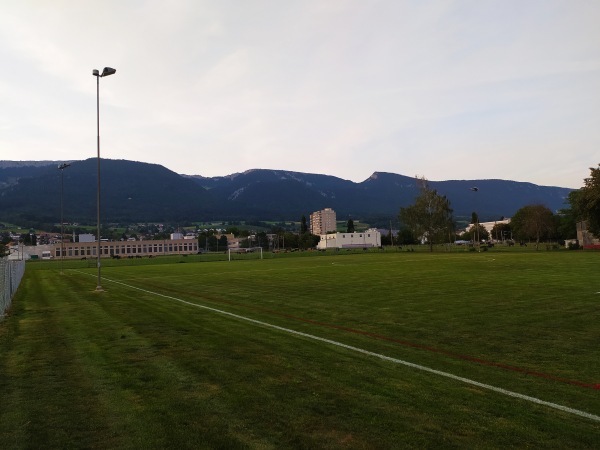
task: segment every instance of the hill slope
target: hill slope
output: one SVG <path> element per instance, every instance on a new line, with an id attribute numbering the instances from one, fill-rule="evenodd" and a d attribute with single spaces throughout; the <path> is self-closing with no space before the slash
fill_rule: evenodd
<path id="1" fill-rule="evenodd" d="M 106 221 L 171 221 L 184 220 L 193 215 L 201 217 L 212 208 L 208 193 L 198 184 L 167 169 L 162 166 L 122 160 L 101 160 L 101 212 Z M 60 171 L 53 165 L 38 168 L 0 191 L 0 207 L 3 212 L 2 216 L 6 215 L 47 222 L 56 222 L 60 216 Z M 71 166 L 64 170 L 64 214 L 70 221 L 93 222 L 96 215 L 97 177 L 97 160 L 93 158 L 87 160 L 73 162 Z"/>
<path id="2" fill-rule="evenodd" d="M 260 219 L 265 220 L 291 220 L 326 207 L 335 209 L 339 218 L 396 217 L 400 207 L 411 204 L 419 191 L 417 181 L 413 178 L 391 173 L 377 172 L 363 182 L 357 183 L 328 175 L 312 174 L 281 170 L 256 169 L 221 177 L 182 176 L 159 165 L 123 160 L 102 160 L 101 172 L 102 212 L 103 222 L 175 222 L 179 221 Z M 564 208 L 566 198 L 571 190 L 567 188 L 540 186 L 534 184 L 502 180 L 450 180 L 446 181 L 431 181 L 430 186 L 449 198 L 456 217 L 470 217 L 471 211 L 478 211 L 482 220 L 493 220 L 502 216 L 511 217 L 520 207 L 534 203 L 541 203 L 553 210 Z M 0 221 L 21 220 L 52 223 L 58 221 L 60 216 L 60 173 L 55 163 L 10 166 L 9 162 L 0 162 Z M 71 221 L 94 222 L 96 216 L 97 160 L 93 158 L 83 161 L 77 161 L 64 171 L 64 215 Z M 475 186 L 479 187 L 476 193 L 469 189 Z"/>
<path id="3" fill-rule="evenodd" d="M 301 210 L 309 212 L 331 206 L 338 214 L 339 218 L 350 216 L 359 217 L 378 215 L 396 215 L 401 207 L 411 204 L 420 192 L 416 178 L 385 172 L 376 172 L 364 182 L 356 183 L 331 176 L 285 171 L 255 169 L 246 172 L 216 179 L 194 177 L 199 184 L 209 189 L 220 203 L 234 203 L 239 205 L 239 210 L 248 213 L 259 210 L 271 217 L 282 215 L 289 218 L 291 212 Z M 484 218 L 510 217 L 520 208 L 528 204 L 541 203 L 553 210 L 565 208 L 565 200 L 571 190 L 567 188 L 540 186 L 528 183 L 500 180 L 453 180 L 449 181 L 429 181 L 430 186 L 449 198 L 456 215 L 468 217 L 474 209 Z M 475 186 L 479 187 L 476 193 L 469 189 Z"/>

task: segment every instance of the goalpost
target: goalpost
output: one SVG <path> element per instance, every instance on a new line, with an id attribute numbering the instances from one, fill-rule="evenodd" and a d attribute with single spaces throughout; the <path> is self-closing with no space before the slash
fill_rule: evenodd
<path id="1" fill-rule="evenodd" d="M 236 260 L 257 259 L 263 260 L 263 250 L 261 246 L 257 248 L 239 249 L 228 249 L 228 261 Z"/>

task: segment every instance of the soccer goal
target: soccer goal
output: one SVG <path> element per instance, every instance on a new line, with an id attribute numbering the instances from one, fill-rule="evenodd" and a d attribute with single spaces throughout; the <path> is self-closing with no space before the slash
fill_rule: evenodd
<path id="1" fill-rule="evenodd" d="M 263 250 L 260 246 L 255 248 L 248 248 L 232 249 L 228 249 L 228 261 L 236 260 L 240 260 L 263 259 Z"/>

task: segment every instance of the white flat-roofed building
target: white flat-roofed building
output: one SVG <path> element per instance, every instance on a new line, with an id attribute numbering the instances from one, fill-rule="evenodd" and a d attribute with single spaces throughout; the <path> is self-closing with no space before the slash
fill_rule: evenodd
<path id="1" fill-rule="evenodd" d="M 496 225 L 509 225 L 511 221 L 511 218 L 490 222 L 479 222 L 479 225 L 485 229 L 489 235 L 489 239 L 497 242 L 504 241 L 507 239 L 512 239 L 512 234 L 508 235 L 503 235 L 502 233 L 498 233 L 498 235 L 494 235 L 493 230 Z M 475 225 L 474 224 L 470 224 L 465 228 L 465 232 L 470 232 L 474 229 Z"/>
<path id="2" fill-rule="evenodd" d="M 510 224 L 511 220 L 509 217 L 508 219 L 498 220 L 499 221 L 483 222 L 479 222 L 479 225 L 484 228 L 487 232 L 491 234 L 493 228 L 497 225 L 506 224 Z M 470 224 L 465 228 L 465 232 L 469 232 L 476 225 L 472 224 Z"/>
<path id="3" fill-rule="evenodd" d="M 360 248 L 381 247 L 381 233 L 376 229 L 369 229 L 363 232 L 345 233 L 337 233 L 321 234 L 319 243 L 317 245 L 317 249 L 322 250 L 330 248 L 336 248 L 340 249 L 345 248 Z"/>

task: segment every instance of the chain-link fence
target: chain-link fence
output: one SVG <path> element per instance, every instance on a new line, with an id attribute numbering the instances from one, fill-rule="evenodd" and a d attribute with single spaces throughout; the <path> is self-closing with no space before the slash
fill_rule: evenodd
<path id="1" fill-rule="evenodd" d="M 0 319 L 3 317 L 6 311 L 10 307 L 13 296 L 17 289 L 20 283 L 25 270 L 25 261 L 19 260 L 10 260 L 6 258 L 0 258 Z"/>

